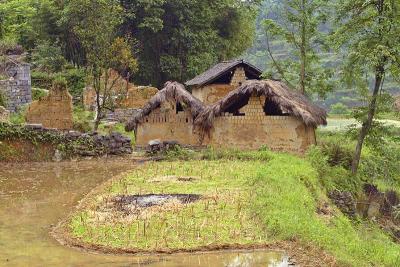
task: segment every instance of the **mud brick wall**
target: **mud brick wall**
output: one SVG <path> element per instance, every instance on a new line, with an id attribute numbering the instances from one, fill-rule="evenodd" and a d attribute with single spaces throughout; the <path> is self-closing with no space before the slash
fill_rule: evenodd
<path id="1" fill-rule="evenodd" d="M 123 109 L 138 109 L 143 107 L 154 95 L 158 93 L 158 89 L 153 87 L 136 87 L 132 84 L 129 84 L 129 88 L 126 94 L 122 100 L 118 104 L 119 107 Z M 90 87 L 86 87 L 84 91 L 83 96 L 83 103 L 86 110 L 95 110 L 96 104 L 96 93 L 94 89 Z"/>
<path id="2" fill-rule="evenodd" d="M 304 152 L 309 146 L 315 144 L 315 129 L 312 127 L 308 127 L 300 120 L 291 116 L 266 116 L 263 110 L 263 105 L 260 103 L 265 103 L 265 98 L 251 97 L 248 104 L 240 110 L 246 115 L 242 116 L 234 116 L 226 112 L 223 116 L 215 118 L 214 128 L 209 139 L 204 142 L 216 147 L 233 147 L 245 149 L 258 149 L 263 146 L 267 146 L 269 149 L 277 151 L 284 151 L 300 153 Z"/>
<path id="3" fill-rule="evenodd" d="M 231 91 L 235 89 L 247 80 L 244 68 L 239 66 L 234 72 L 233 76 L 232 76 L 230 84 L 214 84 L 206 85 L 202 87 L 194 88 L 192 90 L 192 94 L 201 101 L 206 104 L 213 104 L 219 100 L 224 97 Z"/>
<path id="4" fill-rule="evenodd" d="M 231 91 L 235 89 L 235 87 L 231 85 L 227 84 L 210 84 L 212 85 L 207 85 L 203 87 L 197 88 L 193 88 L 192 90 L 192 94 L 201 101 L 206 104 L 213 104 L 225 96 Z"/>
<path id="5" fill-rule="evenodd" d="M 158 89 L 153 87 L 133 87 L 128 90 L 126 98 L 121 102 L 121 108 L 134 109 L 142 108 L 154 95 L 158 93 Z"/>
<path id="6" fill-rule="evenodd" d="M 231 82 L 230 84 L 235 88 L 239 86 L 244 82 L 245 82 L 247 78 L 246 77 L 245 71 L 243 67 L 238 67 L 234 72 L 233 76 L 232 77 Z"/>
<path id="7" fill-rule="evenodd" d="M 189 112 L 184 111 L 176 113 L 175 107 L 171 106 L 170 108 L 162 107 L 154 111 L 142 120 L 144 121 L 139 125 L 136 133 L 136 145 L 140 147 L 147 146 L 150 140 L 171 141 L 176 141 L 184 145 L 199 145 L 199 136 L 193 133 L 193 121 Z"/>
<path id="8" fill-rule="evenodd" d="M 2 106 L 0 106 L 0 122 L 7 122 L 9 119 L 9 113 L 11 113 Z"/>
<path id="9" fill-rule="evenodd" d="M 12 78 L 0 81 L 0 90 L 6 98 L 7 104 L 6 108 L 14 113 L 20 107 L 24 105 L 32 102 L 31 81 L 30 68 L 30 64 L 21 64 L 12 66 L 7 69 L 7 73 Z"/>
<path id="10" fill-rule="evenodd" d="M 28 108 L 26 115 L 26 119 L 28 123 L 35 124 L 42 124 L 46 128 L 53 128 L 63 130 L 67 130 L 72 129 L 73 125 L 73 111 L 72 96 L 68 93 L 67 89 L 57 89 L 53 88 L 49 91 L 49 95 L 44 97 L 37 101 L 34 101 Z"/>

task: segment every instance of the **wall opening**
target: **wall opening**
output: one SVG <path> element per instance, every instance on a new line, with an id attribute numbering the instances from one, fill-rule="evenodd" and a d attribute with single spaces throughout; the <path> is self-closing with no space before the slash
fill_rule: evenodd
<path id="1" fill-rule="evenodd" d="M 183 112 L 184 110 L 183 105 L 179 102 L 177 102 L 176 105 L 176 114 L 180 113 L 178 112 Z"/>
<path id="2" fill-rule="evenodd" d="M 288 116 L 289 114 L 284 112 L 280 106 L 275 102 L 267 98 L 264 105 L 263 110 L 264 108 L 264 113 L 268 116 Z"/>

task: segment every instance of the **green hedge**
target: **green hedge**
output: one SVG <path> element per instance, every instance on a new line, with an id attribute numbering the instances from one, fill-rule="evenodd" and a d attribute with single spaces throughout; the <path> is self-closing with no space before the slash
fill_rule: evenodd
<path id="1" fill-rule="evenodd" d="M 32 77 L 32 86 L 37 88 L 50 89 L 52 85 L 54 80 L 58 77 L 64 78 L 67 82 L 69 90 L 74 99 L 81 99 L 84 87 L 85 87 L 85 73 L 83 69 L 71 68 L 73 69 L 68 69 L 58 73 L 49 73 L 37 71 L 33 71 L 31 75 Z"/>

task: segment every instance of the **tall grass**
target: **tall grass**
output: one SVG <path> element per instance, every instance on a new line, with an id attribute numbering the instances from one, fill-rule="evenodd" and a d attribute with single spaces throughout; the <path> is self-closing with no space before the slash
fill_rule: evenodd
<path id="1" fill-rule="evenodd" d="M 146 164 L 138 168 L 122 179 L 115 182 L 100 195 L 93 197 L 91 207 L 76 214 L 70 224 L 71 230 L 75 236 L 87 242 L 121 248 L 136 248 L 150 251 L 164 249 L 194 249 L 201 246 L 224 244 L 249 244 L 271 242 L 282 240 L 295 240 L 321 248 L 334 255 L 340 264 L 354 266 L 400 266 L 400 245 L 396 244 L 373 223 L 363 222 L 352 222 L 330 203 L 319 174 L 308 159 L 289 155 L 269 152 L 246 152 L 227 159 L 219 153 L 215 155 L 211 150 L 209 160 L 171 161 Z M 203 199 L 197 202 L 182 206 L 158 208 L 149 214 L 128 217 L 116 215 L 108 219 L 100 218 L 104 215 L 100 211 L 105 199 L 115 195 L 146 194 L 152 193 L 191 193 L 203 195 Z M 327 204 L 331 208 L 327 215 L 318 213 L 319 207 Z M 192 177 L 183 183 L 178 177 Z M 268 161 L 261 160 L 268 154 Z"/>

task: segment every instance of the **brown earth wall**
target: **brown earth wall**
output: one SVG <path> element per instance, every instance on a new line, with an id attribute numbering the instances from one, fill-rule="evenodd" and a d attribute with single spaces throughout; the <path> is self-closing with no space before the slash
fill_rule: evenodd
<path id="1" fill-rule="evenodd" d="M 216 102 L 225 96 L 231 91 L 235 89 L 235 86 L 227 84 L 213 84 L 198 88 L 196 88 L 192 89 L 192 94 L 201 101 L 207 105 L 212 104 Z"/>
<path id="2" fill-rule="evenodd" d="M 186 112 L 180 112 L 176 113 L 174 110 L 163 112 L 159 110 L 154 111 L 148 116 L 144 120 L 138 127 L 136 135 L 136 146 L 147 146 L 150 140 L 171 141 L 177 141 L 181 144 L 186 145 L 199 145 L 199 136 L 193 133 L 193 122 L 190 113 Z"/>
<path id="3" fill-rule="evenodd" d="M 73 128 L 73 110 L 72 97 L 67 90 L 51 89 L 49 95 L 44 97 L 37 101 L 32 102 L 28 108 L 26 115 L 26 119 L 28 123 L 33 124 L 42 124 L 46 128 L 53 128 L 63 130 L 69 130 Z"/>

